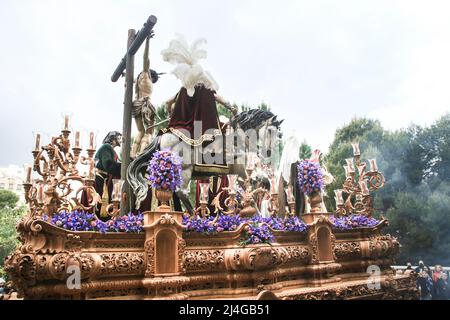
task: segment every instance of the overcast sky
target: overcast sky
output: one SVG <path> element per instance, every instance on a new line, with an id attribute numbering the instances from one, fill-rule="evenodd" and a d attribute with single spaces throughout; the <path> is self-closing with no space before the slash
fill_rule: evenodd
<path id="1" fill-rule="evenodd" d="M 207 38 L 208 58 L 203 63 L 219 84 L 219 93 L 227 99 L 238 104 L 256 105 L 263 101 L 271 105 L 274 113 L 285 120 L 282 127 L 286 137 L 294 131 L 297 138 L 326 151 L 337 127 L 342 126 L 356 116 L 367 116 L 380 119 L 385 128 L 395 129 L 407 126 L 411 123 L 428 124 L 450 109 L 450 34 L 450 1 L 298 1 L 242 1 L 185 1 L 155 0 L 130 1 L 0 0 L 0 38 L 2 42 L 0 54 L 0 103 L 1 107 L 0 128 L 0 165 L 30 163 L 35 132 L 41 132 L 45 143 L 62 128 L 64 113 L 72 116 L 72 127 L 82 132 L 85 145 L 88 130 L 96 131 L 98 144 L 108 130 L 122 130 L 123 78 L 113 84 L 109 78 L 125 52 L 128 28 L 140 29 L 151 13 L 159 18 L 151 44 L 151 67 L 160 72 L 169 72 L 173 67 L 162 61 L 160 53 L 177 33 L 183 33 L 190 42 L 199 37 Z M 155 104 L 160 104 L 177 92 L 181 84 L 173 75 L 166 75 L 156 84 L 152 98 Z M 136 74 L 141 70 L 142 61 L 140 52 L 136 58 Z"/>

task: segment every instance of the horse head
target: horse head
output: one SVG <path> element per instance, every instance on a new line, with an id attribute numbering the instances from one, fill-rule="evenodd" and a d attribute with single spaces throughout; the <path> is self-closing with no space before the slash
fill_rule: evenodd
<path id="1" fill-rule="evenodd" d="M 260 157 L 266 159 L 271 157 L 271 151 L 274 147 L 276 142 L 282 137 L 280 126 L 283 120 L 278 120 L 276 115 L 274 115 L 270 110 L 252 109 L 251 110 L 245 111 L 239 114 L 232 119 L 231 123 L 234 129 L 241 129 L 247 138 L 249 138 L 244 140 L 256 143 L 256 145 L 246 145 L 245 147 L 248 149 L 257 151 Z M 256 137 L 256 142 L 252 141 L 251 137 Z"/>

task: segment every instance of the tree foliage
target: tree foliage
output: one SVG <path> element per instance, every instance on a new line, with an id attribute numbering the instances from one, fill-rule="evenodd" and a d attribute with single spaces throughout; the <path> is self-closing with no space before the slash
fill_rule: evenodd
<path id="1" fill-rule="evenodd" d="M 312 153 L 312 147 L 305 141 L 303 141 L 300 146 L 299 149 L 299 159 L 303 160 L 308 159 L 311 157 Z"/>
<path id="2" fill-rule="evenodd" d="M 2 209 L 6 207 L 13 208 L 15 207 L 19 200 L 19 198 L 15 193 L 8 190 L 0 190 L 0 209 Z"/>
<path id="3" fill-rule="evenodd" d="M 0 270 L 4 263 L 4 259 L 15 249 L 18 243 L 17 236 L 16 225 L 19 220 L 25 213 L 25 208 L 22 206 L 18 206 L 19 197 L 14 193 L 8 190 L 0 190 Z M 1 269 L 0 272 L 4 272 Z"/>
<path id="4" fill-rule="evenodd" d="M 21 217 L 23 217 L 26 211 L 25 207 L 21 206 L 15 208 L 5 207 L 0 209 L 0 267 L 2 267 L 4 263 L 4 259 L 10 254 L 14 251 L 18 244 L 16 226 Z"/>

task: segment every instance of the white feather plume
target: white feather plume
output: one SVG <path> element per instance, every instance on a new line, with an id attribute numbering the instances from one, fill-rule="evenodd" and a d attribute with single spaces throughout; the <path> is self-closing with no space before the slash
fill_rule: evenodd
<path id="1" fill-rule="evenodd" d="M 207 88 L 212 90 L 217 91 L 219 87 L 217 83 L 208 71 L 204 70 L 198 61 L 207 57 L 207 51 L 201 48 L 206 42 L 205 38 L 196 39 L 190 46 L 184 36 L 180 34 L 177 34 L 175 39 L 169 43 L 169 47 L 161 52 L 164 61 L 168 62 L 176 66 L 172 72 L 182 83 L 187 90 L 189 96 L 193 96 L 195 90 L 195 86 L 202 84 Z"/>

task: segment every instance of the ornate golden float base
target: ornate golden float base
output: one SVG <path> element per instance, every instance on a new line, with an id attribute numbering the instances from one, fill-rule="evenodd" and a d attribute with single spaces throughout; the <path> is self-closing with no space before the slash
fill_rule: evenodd
<path id="1" fill-rule="evenodd" d="M 395 276 L 390 266 L 399 249 L 399 244 L 395 238 L 381 234 L 380 230 L 386 223 L 385 219 L 375 227 L 342 232 L 334 231 L 327 214 L 319 214 L 309 217 L 308 229 L 305 233 L 274 231 L 276 243 L 241 246 L 239 241 L 245 225 L 232 232 L 223 232 L 212 235 L 183 232 L 182 212 L 159 211 L 144 213 L 144 233 L 138 234 L 116 233 L 74 232 L 65 230 L 38 219 L 27 217 L 19 224 L 18 228 L 23 245 L 6 260 L 5 269 L 22 296 L 27 299 L 265 299 L 414 299 L 418 296 L 414 275 Z M 70 285 L 72 268 L 80 270 L 81 284 L 77 286 Z M 379 270 L 374 279 L 367 268 Z"/>

